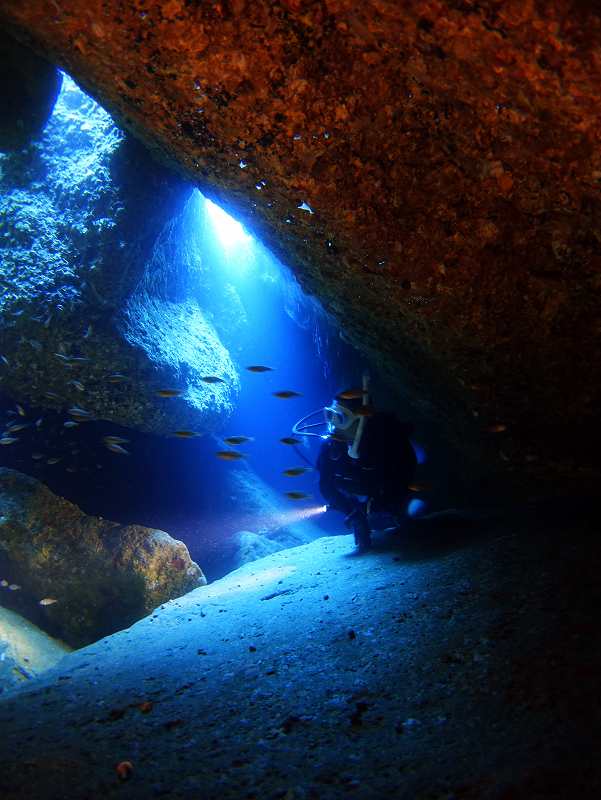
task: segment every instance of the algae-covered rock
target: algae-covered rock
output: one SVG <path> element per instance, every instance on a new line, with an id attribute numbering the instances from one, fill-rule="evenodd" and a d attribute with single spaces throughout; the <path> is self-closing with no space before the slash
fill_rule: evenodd
<path id="1" fill-rule="evenodd" d="M 5 573 L 2 577 L 10 584 L 19 586 L 18 591 L 3 587 L 2 603 L 12 607 L 52 634 L 75 646 L 81 646 L 130 625 L 163 603 L 206 583 L 202 570 L 191 560 L 186 546 L 162 531 L 135 525 L 124 525 L 84 514 L 77 506 L 54 494 L 38 481 L 13 470 L 0 467 L 0 562 Z M 56 603 L 41 607 L 38 602 L 45 598 L 56 599 Z"/>
<path id="2" fill-rule="evenodd" d="M 126 136 L 101 109 L 66 76 L 53 113 L 38 139 L 20 152 L 0 156 L 0 389 L 22 404 L 59 410 L 81 405 L 91 416 L 148 432 L 164 434 L 187 427 L 199 431 L 214 430 L 232 410 L 240 386 L 236 370 L 213 325 L 207 319 L 198 294 L 189 297 L 188 274 L 199 260 L 196 251 L 188 253 L 184 243 L 187 204 L 192 188 L 149 156 L 143 146 Z M 173 387 L 182 393 L 177 402 L 157 398 L 156 390 Z M 216 374 L 225 380 L 221 385 L 206 385 L 200 378 Z"/>

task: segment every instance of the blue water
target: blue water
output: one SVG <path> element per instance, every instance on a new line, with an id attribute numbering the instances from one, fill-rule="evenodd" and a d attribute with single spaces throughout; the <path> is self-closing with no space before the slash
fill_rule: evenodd
<path id="1" fill-rule="evenodd" d="M 340 388 L 360 379 L 362 362 L 354 351 L 342 342 L 337 331 L 313 300 L 304 296 L 290 272 L 253 239 L 246 243 L 238 264 L 225 249 L 226 257 L 220 264 L 219 237 L 212 239 L 208 230 L 207 250 L 212 255 L 213 269 L 223 270 L 242 301 L 248 322 L 243 335 L 236 343 L 237 358 L 242 386 L 235 412 L 227 424 L 227 434 L 241 434 L 254 437 L 255 441 L 244 447 L 253 462 L 253 469 L 272 486 L 283 491 L 292 488 L 290 480 L 281 475 L 281 471 L 300 462 L 295 449 L 281 444 L 278 439 L 291 435 L 293 424 L 302 416 L 327 404 Z M 314 463 L 319 443 L 308 436 L 301 452 Z M 315 476 L 308 474 L 295 480 L 294 488 L 309 491 L 314 490 Z M 291 389 L 302 396 L 288 399 L 275 398 L 273 392 Z M 261 373 L 250 372 L 245 367 L 257 364 L 269 366 L 273 371 Z M 327 351 L 318 354 L 318 346 Z"/>
<path id="2" fill-rule="evenodd" d="M 41 408 L 27 408 L 28 419 L 44 417 L 42 429 L 30 429 L 17 444 L 1 449 L 1 463 L 35 476 L 57 493 L 73 501 L 86 512 L 125 523 L 136 523 L 163 529 L 187 544 L 193 558 L 200 563 L 210 580 L 229 570 L 228 540 L 239 529 L 256 530 L 271 524 L 269 519 L 231 501 L 231 473 L 249 467 L 277 497 L 283 514 L 322 505 L 316 471 L 292 478 L 282 475 L 284 469 L 316 463 L 320 440 L 307 437 L 298 448 L 284 445 L 278 440 L 292 434 L 292 425 L 301 417 L 328 404 L 338 390 L 359 383 L 364 363 L 344 341 L 315 301 L 305 296 L 289 271 L 251 236 L 229 246 L 204 217 L 200 257 L 215 287 L 227 282 L 235 288 L 248 320 L 240 335 L 228 345 L 240 374 L 241 390 L 234 412 L 219 433 L 187 441 L 145 434 L 101 421 L 85 424 L 69 432 L 62 426 L 68 416 Z M 220 461 L 214 453 L 225 448 L 222 438 L 233 435 L 252 436 L 252 441 L 238 448 L 245 456 L 243 464 Z M 130 440 L 128 457 L 116 456 L 101 445 L 102 436 L 115 433 Z M 333 512 L 310 520 L 325 534 L 341 531 L 341 516 Z M 291 501 L 283 493 L 292 490 L 307 493 L 307 500 Z M 288 399 L 275 398 L 273 392 L 292 389 L 301 396 Z M 257 374 L 246 370 L 247 365 L 265 364 L 274 370 Z M 16 407 L 9 397 L 1 398 L 5 411 Z M 45 459 L 33 462 L 31 453 L 44 451 Z M 59 464 L 47 465 L 46 457 L 61 456 Z M 201 307 L 210 304 L 210 297 L 196 296 Z M 76 447 L 80 451 L 74 458 L 64 455 Z M 76 466 L 77 472 L 65 472 L 68 463 Z M 239 307 L 222 312 L 239 314 Z M 205 199 L 198 197 L 200 211 Z"/>
<path id="3" fill-rule="evenodd" d="M 261 531 L 276 527 L 278 512 L 301 520 L 303 510 L 322 506 L 316 471 L 292 478 L 282 475 L 287 468 L 314 464 L 321 441 L 308 437 L 297 449 L 280 443 L 299 418 L 328 404 L 338 391 L 359 384 L 367 363 L 347 344 L 315 300 L 305 295 L 286 265 L 281 263 L 246 231 L 196 191 L 180 229 L 181 242 L 171 242 L 160 277 L 166 296 L 177 295 L 178 301 L 193 299 L 212 322 L 240 373 L 241 389 L 232 417 L 223 421 L 222 430 L 190 441 L 140 433 L 105 421 L 90 422 L 71 430 L 64 429 L 66 414 L 26 406 L 28 421 L 43 417 L 42 428 L 29 427 L 14 445 L 0 447 L 0 464 L 35 476 L 56 493 L 76 503 L 85 512 L 121 522 L 160 527 L 185 542 L 210 579 L 218 577 L 232 565 L 227 555 L 230 537 L 239 530 Z M 47 129 L 48 141 L 69 159 L 70 170 L 50 175 L 62 191 L 66 182 L 65 219 L 70 219 L 71 205 L 80 203 L 84 216 L 88 211 L 78 183 L 88 179 L 79 168 L 104 174 L 107 154 L 120 144 L 123 134 L 102 110 L 65 75 L 63 87 Z M 235 434 L 253 438 L 239 449 L 245 456 L 241 463 L 219 461 L 215 452 L 224 449 L 222 438 Z M 341 531 L 341 516 L 334 513 L 311 517 L 311 535 Z M 130 440 L 127 458 L 110 452 L 102 444 L 103 435 L 118 434 Z M 5 413 L 15 409 L 14 399 L 0 394 L 0 410 L 6 423 L 15 420 Z M 256 478 L 250 500 L 233 477 L 237 475 Z M 290 399 L 275 398 L 273 392 L 290 389 L 301 395 Z M 245 369 L 254 363 L 269 366 L 273 371 L 256 374 Z M 293 490 L 309 495 L 302 501 L 291 501 L 283 493 Z M 85 259 L 85 248 L 99 246 L 91 230 L 80 254 Z M 258 513 L 263 493 L 267 511 Z M 44 452 L 44 459 L 31 459 L 35 452 Z M 236 325 L 238 316 L 247 318 L 245 325 Z M 57 464 L 46 463 L 53 456 L 61 459 Z M 232 296 L 231 308 L 222 299 Z"/>

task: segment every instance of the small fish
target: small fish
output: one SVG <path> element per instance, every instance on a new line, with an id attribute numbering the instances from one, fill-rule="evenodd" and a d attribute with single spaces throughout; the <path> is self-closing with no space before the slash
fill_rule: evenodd
<path id="1" fill-rule="evenodd" d="M 93 331 L 93 329 L 92 324 L 89 324 L 86 330 L 83 335 L 83 339 L 88 339 L 91 335 Z"/>
<path id="2" fill-rule="evenodd" d="M 71 359 L 66 355 L 62 353 L 56 352 L 53 354 L 60 360 L 64 362 L 67 362 Z"/>
<path id="3" fill-rule="evenodd" d="M 42 350 L 42 345 L 39 341 L 34 339 L 29 339 L 28 342 L 32 348 L 39 352 L 40 351 Z"/>
<path id="4" fill-rule="evenodd" d="M 485 430 L 489 433 L 499 433 L 503 432 L 507 430 L 507 425 L 501 423 L 497 423 L 490 426 Z"/>
<path id="5" fill-rule="evenodd" d="M 69 358 L 68 356 L 68 361 L 74 363 L 80 363 L 89 362 L 90 358 L 89 357 L 79 356 L 70 356 Z"/>
<path id="6" fill-rule="evenodd" d="M 92 417 L 92 413 L 84 409 L 76 406 L 72 406 L 68 411 L 70 415 L 75 416 L 88 417 L 86 418 Z"/>
<path id="7" fill-rule="evenodd" d="M 127 455 L 131 454 L 127 450 L 120 445 L 115 443 L 108 442 L 104 444 L 110 451 L 118 454 Z"/>
<path id="8" fill-rule="evenodd" d="M 173 567 L 181 571 L 185 568 L 185 561 L 180 556 L 176 556 L 172 558 L 170 562 Z"/>
<path id="9" fill-rule="evenodd" d="M 58 463 L 62 460 L 62 457 L 54 457 L 47 459 L 46 463 L 49 465 L 54 465 Z"/>
<path id="10" fill-rule="evenodd" d="M 24 678 L 28 680 L 31 680 L 33 676 L 26 670 L 20 665 L 17 665 L 12 668 L 13 673 L 21 678 Z"/>
<path id="11" fill-rule="evenodd" d="M 294 391 L 288 390 L 282 390 L 274 393 L 273 392 L 273 396 L 282 399 L 288 399 L 296 397 L 301 397 L 302 395 Z"/>
<path id="12" fill-rule="evenodd" d="M 286 497 L 292 500 L 298 500 L 309 499 L 310 495 L 302 492 L 296 491 L 290 491 L 284 493 Z"/>
<path id="13" fill-rule="evenodd" d="M 56 393 L 51 391 L 46 391 L 45 393 L 44 391 L 44 395 L 47 399 L 54 400 L 61 400 L 60 396 Z"/>
<path id="14" fill-rule="evenodd" d="M 186 439 L 198 437 L 202 436 L 202 434 L 197 432 L 186 430 L 178 430 L 173 433 L 173 435 L 179 438 Z"/>
<path id="15" fill-rule="evenodd" d="M 130 442 L 130 440 L 119 436 L 113 435 L 108 435 L 103 438 L 104 444 L 126 444 Z"/>
<path id="16" fill-rule="evenodd" d="M 261 365 L 253 365 L 246 367 L 247 370 L 254 373 L 261 373 L 269 371 L 273 371 L 273 368 L 267 366 Z"/>
<path id="17" fill-rule="evenodd" d="M 15 433 L 28 427 L 30 423 L 16 423 L 18 424 L 13 424 L 8 427 L 7 430 L 8 433 Z"/>
<path id="18" fill-rule="evenodd" d="M 16 409 L 19 415 L 23 417 L 27 416 L 26 415 L 26 412 L 24 408 L 19 404 L 17 402 L 16 407 Z"/>
<path id="19" fill-rule="evenodd" d="M 46 597 L 39 601 L 39 605 L 42 606 L 49 606 L 54 604 L 58 602 L 58 600 L 54 598 L 48 597 Z"/>
<path id="20" fill-rule="evenodd" d="M 117 384 L 128 380 L 127 376 L 123 374 L 119 373 L 112 373 L 106 377 L 107 382 L 113 384 Z"/>
<path id="21" fill-rule="evenodd" d="M 13 583 L 8 586 L 8 589 L 11 591 L 17 591 L 21 589 L 21 586 Z"/>
<path id="22" fill-rule="evenodd" d="M 222 460 L 228 461 L 232 461 L 240 459 L 246 457 L 241 453 L 236 451 L 227 450 L 223 451 L 217 451 L 216 456 Z"/>
<path id="23" fill-rule="evenodd" d="M 293 446 L 291 445 L 295 445 L 302 444 L 301 440 L 299 440 L 293 437 L 285 437 L 279 440 L 283 444 Z"/>
<path id="24" fill-rule="evenodd" d="M 34 452 L 31 454 L 31 458 L 34 460 L 40 460 L 44 458 L 44 454 L 39 452 Z"/>
<path id="25" fill-rule="evenodd" d="M 66 466 L 66 472 L 71 473 L 76 473 L 77 469 L 76 468 L 72 466 L 68 466 L 67 468 Z"/>
<path id="26" fill-rule="evenodd" d="M 6 579 L 2 579 L 1 581 L 0 579 L 0 586 L 4 588 L 8 587 L 9 585 L 8 581 Z"/>
<path id="27" fill-rule="evenodd" d="M 225 383 L 225 380 L 219 377 L 215 376 L 204 376 L 200 379 L 205 383 L 210 384 Z"/>
<path id="28" fill-rule="evenodd" d="M 336 400 L 348 400 L 361 399 L 366 392 L 360 388 L 354 388 L 345 390 L 336 395 Z"/>
<path id="29" fill-rule="evenodd" d="M 223 442 L 231 446 L 236 446 L 250 442 L 255 440 L 251 437 L 241 436 L 232 436 L 224 438 Z"/>
<path id="30" fill-rule="evenodd" d="M 75 421 L 67 421 L 65 422 L 64 423 L 64 427 L 67 428 L 71 428 L 78 427 L 79 425 L 79 423 Z"/>
<path id="31" fill-rule="evenodd" d="M 430 485 L 424 482 L 416 482 L 408 485 L 408 490 L 416 493 L 428 491 L 432 488 Z"/>
<path id="32" fill-rule="evenodd" d="M 77 390 L 81 392 L 85 391 L 85 387 L 81 381 L 76 380 L 72 380 L 67 383 L 77 389 Z"/>
<path id="33" fill-rule="evenodd" d="M 156 397 L 166 398 L 180 397 L 183 393 L 182 390 L 176 389 L 163 389 L 155 391 Z"/>
<path id="34" fill-rule="evenodd" d="M 1 438 L 0 439 L 0 445 L 10 445 L 20 440 L 17 437 L 5 436 Z"/>
<path id="35" fill-rule="evenodd" d="M 39 418 L 35 423 L 35 427 L 38 429 L 40 429 L 43 421 L 43 418 Z"/>
<path id="36" fill-rule="evenodd" d="M 10 367 L 10 363 L 7 357 L 3 355 L 0 355 L 0 360 L 8 367 Z"/>
<path id="37" fill-rule="evenodd" d="M 311 467 L 296 467 L 294 468 L 287 469 L 283 471 L 284 476 L 293 477 L 299 476 L 313 470 Z"/>

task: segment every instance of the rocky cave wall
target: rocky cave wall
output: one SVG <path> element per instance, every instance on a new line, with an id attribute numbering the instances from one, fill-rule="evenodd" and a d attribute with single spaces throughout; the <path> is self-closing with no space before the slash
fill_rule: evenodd
<path id="1" fill-rule="evenodd" d="M 600 338 L 601 244 L 601 105 L 601 15 L 591 4 L 561 0 L 545 2 L 431 0 L 407 4 L 391 0 L 223 0 L 205 3 L 98 0 L 31 1 L 4 0 L 0 19 L 11 33 L 63 67 L 119 121 L 246 224 L 292 266 L 306 290 L 319 296 L 350 338 L 377 359 L 418 415 L 446 426 L 455 442 L 493 438 L 491 453 L 502 467 L 529 469 L 574 458 L 594 462 L 601 384 L 596 364 Z"/>
<path id="2" fill-rule="evenodd" d="M 31 139 L 12 152 L 0 153 L 0 391 L 30 408 L 61 409 L 84 406 L 81 422 L 96 417 L 146 431 L 166 434 L 179 428 L 214 429 L 231 413 L 239 387 L 237 373 L 228 353 L 195 296 L 191 298 L 181 285 L 200 264 L 199 254 L 185 250 L 185 224 L 189 225 L 196 209 L 190 184 L 155 162 L 144 146 L 115 126 L 110 116 L 66 77 L 51 114 L 42 130 L 32 134 L 29 95 L 22 106 L 13 103 L 13 128 Z M 30 84 L 36 71 L 54 94 L 44 71 L 27 58 L 28 51 L 19 45 Z M 178 386 L 183 396 L 167 403 L 154 395 L 161 386 Z M 229 378 L 229 383 L 212 388 L 203 383 L 202 376 L 217 372 Z"/>

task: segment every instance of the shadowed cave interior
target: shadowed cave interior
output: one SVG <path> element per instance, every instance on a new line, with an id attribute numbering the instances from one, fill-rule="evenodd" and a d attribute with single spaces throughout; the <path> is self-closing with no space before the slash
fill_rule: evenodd
<path id="1" fill-rule="evenodd" d="M 395 316 L 396 300 L 368 276 L 336 296 L 336 281 L 350 266 L 342 238 L 323 236 L 334 262 L 318 262 L 316 278 L 299 255 L 306 220 L 322 221 L 309 193 L 300 195 L 285 227 L 261 239 L 262 220 L 233 215 L 245 191 L 193 179 L 190 165 L 157 158 L 157 148 L 118 112 L 114 118 L 71 78 L 15 40 L 12 18 L 0 50 L 7 65 L 5 118 L 1 123 L 0 414 L 4 424 L 0 453 L 0 783 L 3 797 L 329 798 L 595 798 L 599 791 L 599 580 L 597 432 L 537 419 L 538 385 L 522 409 L 492 398 L 496 375 L 491 367 L 486 397 L 459 410 L 462 399 L 433 361 L 416 364 L 424 328 L 406 329 L 407 347 L 385 340 L 386 328 L 371 327 L 378 291 L 382 326 Z M 361 386 L 366 374 L 370 407 L 409 422 L 417 467 L 402 502 L 402 517 L 371 514 L 372 547 L 361 553 L 342 512 L 329 508 L 319 488 L 318 453 L 328 435 L 322 410 L 341 392 Z M 317 410 L 323 438 L 298 435 L 294 423 Z M 271 188 L 268 174 L 252 186 L 251 210 Z M 594 301 L 577 293 L 569 300 L 587 316 Z M 237 157 L 231 172 L 252 169 L 253 153 Z M 16 62 L 23 65 L 18 92 L 10 78 Z M 370 39 L 356 15 L 350 29 Z M 277 193 L 265 199 L 265 210 L 283 200 Z M 473 343 L 475 363 L 487 347 Z M 587 390 L 575 383 L 575 404 Z M 523 386 L 530 380 L 525 352 Z M 418 315 L 430 303 L 415 300 Z"/>

